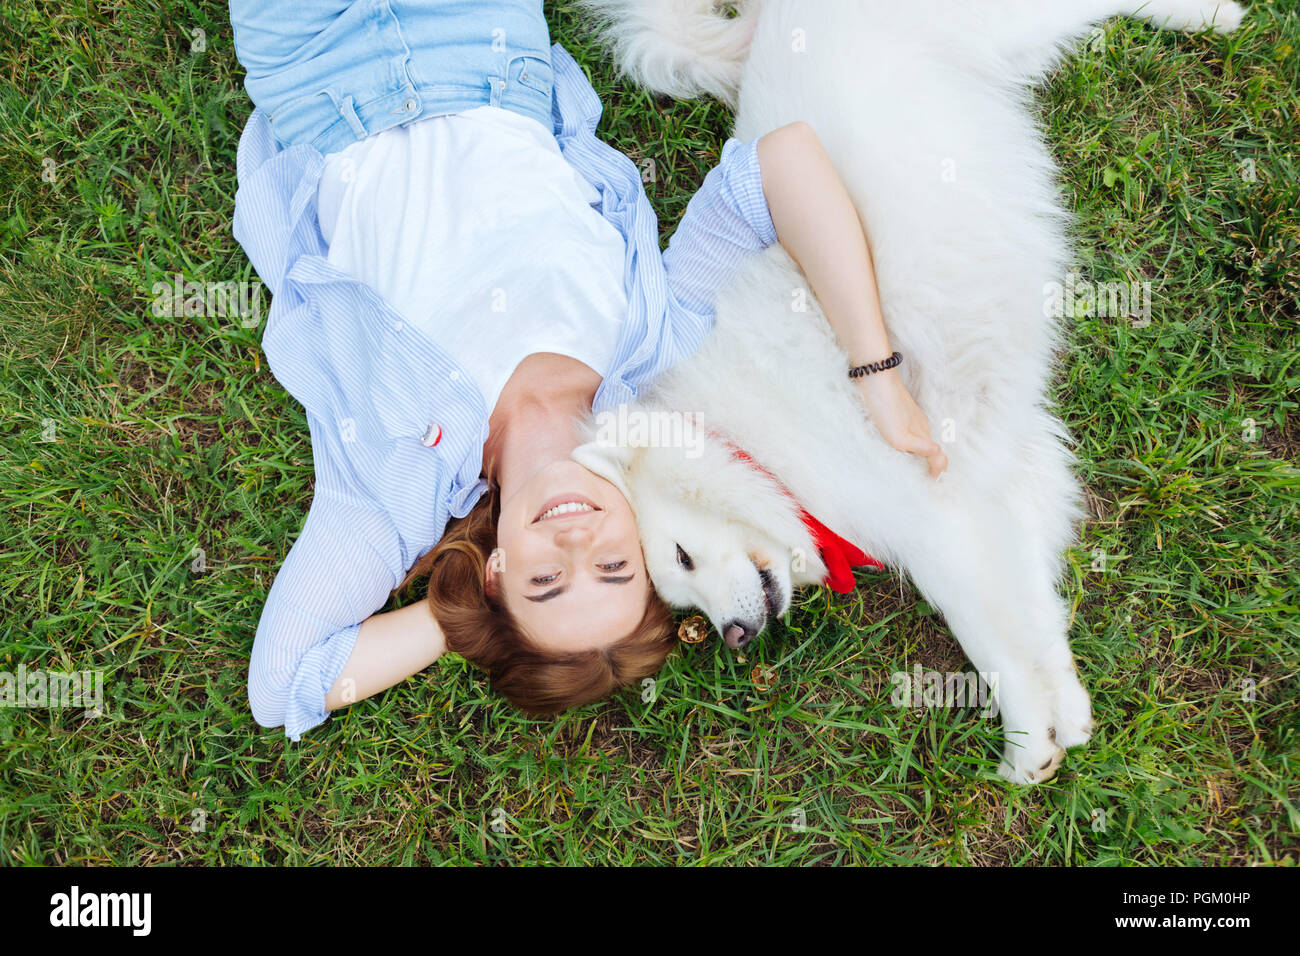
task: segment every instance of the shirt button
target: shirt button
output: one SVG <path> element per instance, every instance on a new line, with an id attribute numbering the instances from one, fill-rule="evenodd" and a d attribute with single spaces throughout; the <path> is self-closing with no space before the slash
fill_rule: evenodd
<path id="1" fill-rule="evenodd" d="M 417 108 L 417 102 L 412 98 L 408 98 L 403 105 L 406 112 L 414 112 Z"/>
<path id="2" fill-rule="evenodd" d="M 437 423 L 430 423 L 427 428 L 421 440 L 423 445 L 427 447 L 434 447 L 440 442 L 442 435 L 442 431 L 440 427 Z"/>
<path id="3" fill-rule="evenodd" d="M 393 330 L 400 332 L 403 328 L 403 322 L 399 320 L 393 323 Z"/>
<path id="4" fill-rule="evenodd" d="M 458 381 L 460 377 L 460 374 L 458 370 L 451 370 L 449 377 L 451 381 Z"/>

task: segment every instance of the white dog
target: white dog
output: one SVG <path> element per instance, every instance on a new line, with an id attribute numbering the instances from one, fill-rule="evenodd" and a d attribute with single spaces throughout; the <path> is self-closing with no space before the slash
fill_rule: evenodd
<path id="1" fill-rule="evenodd" d="M 821 582 L 826 571 L 800 515 L 800 506 L 886 564 L 906 571 L 929 602 L 939 609 L 975 668 L 990 678 L 1008 739 L 999 773 L 1015 783 L 1038 783 L 1053 776 L 1066 748 L 1086 743 L 1093 729 L 1088 695 L 1077 676 L 1067 637 L 1069 608 L 1055 588 L 1078 520 L 1085 516 L 1066 429 L 1050 409 L 1049 387 L 1058 355 L 1061 322 L 1045 306 L 1070 265 L 1068 218 L 1055 184 L 1055 166 L 1033 116 L 1029 90 L 1095 22 L 1127 12 L 1168 28 L 1230 31 L 1244 15 L 1238 3 L 1177 0 L 878 0 L 750 0 L 732 19 L 715 12 L 711 0 L 585 0 L 602 19 L 621 69 L 649 89 L 680 97 L 711 93 L 736 107 L 735 135 L 746 141 L 797 119 L 814 126 L 852 194 L 870 239 L 889 336 L 905 358 L 899 370 L 949 456 L 949 471 L 936 482 L 922 460 L 891 449 L 872 426 L 846 373 L 848 362 L 796 266 L 778 246 L 754 258 L 718 298 L 716 329 L 699 351 L 660 380 L 627 415 L 651 426 L 677 412 L 700 429 L 697 440 L 660 448 L 601 436 L 596 421 L 574 457 L 623 489 L 638 516 L 649 573 L 661 597 L 675 605 L 701 607 L 734 648 L 789 609 L 794 587 Z"/>

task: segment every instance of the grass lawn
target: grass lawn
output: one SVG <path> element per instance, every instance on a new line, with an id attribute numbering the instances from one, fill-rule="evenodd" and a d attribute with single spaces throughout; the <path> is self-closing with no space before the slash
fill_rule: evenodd
<path id="1" fill-rule="evenodd" d="M 263 600 L 310 504 L 313 468 L 304 414 L 268 371 L 255 328 L 229 317 L 155 315 L 154 282 L 255 279 L 231 232 L 237 139 L 250 111 L 223 4 L 126 0 L 113 4 L 6 0 L 0 8 L 0 635 L 1 669 L 103 670 L 107 711 L 0 708 L 0 860 L 7 864 L 294 863 L 1290 864 L 1300 859 L 1300 607 L 1298 303 L 1300 299 L 1300 3 L 1254 0 L 1245 27 L 1232 37 L 1172 35 L 1119 19 L 1054 74 L 1039 103 L 1079 224 L 1079 268 L 1096 280 L 1152 282 L 1150 325 L 1109 318 L 1076 320 L 1056 392 L 1077 446 L 1094 515 L 1067 559 L 1073 648 L 1095 704 L 1098 732 L 1045 787 L 1017 790 L 994 776 L 1001 726 L 970 709 L 906 709 L 890 703 L 891 672 L 969 667 L 939 617 L 897 576 L 869 575 L 848 599 L 813 591 L 742 660 L 713 638 L 673 655 L 649 704 L 636 689 L 552 721 L 521 718 L 463 661 L 449 657 L 403 685 L 339 713 L 296 745 L 254 723 L 245 698 L 249 654 Z M 661 102 L 619 86 L 575 11 L 549 3 L 552 32 L 588 68 L 606 105 L 602 135 L 657 171 L 649 190 L 667 235 L 725 139 L 729 116 L 717 104 Z M 770 690 L 754 684 L 755 663 L 775 671 Z"/>

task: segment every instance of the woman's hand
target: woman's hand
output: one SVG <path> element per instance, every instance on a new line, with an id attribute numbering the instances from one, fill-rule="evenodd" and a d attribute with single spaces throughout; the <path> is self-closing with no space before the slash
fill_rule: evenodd
<path id="1" fill-rule="evenodd" d="M 948 466 L 947 456 L 939 444 L 931 439 L 928 419 L 908 391 L 897 369 L 891 368 L 856 379 L 855 385 L 877 429 L 889 444 L 896 449 L 926 459 L 931 477 L 936 479 Z"/>

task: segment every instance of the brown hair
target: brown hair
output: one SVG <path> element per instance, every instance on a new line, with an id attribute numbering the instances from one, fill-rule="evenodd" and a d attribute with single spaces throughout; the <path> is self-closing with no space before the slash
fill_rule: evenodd
<path id="1" fill-rule="evenodd" d="M 559 654 L 538 648 L 514 620 L 504 603 L 485 589 L 486 565 L 496 545 L 500 493 L 494 485 L 465 517 L 449 523 L 439 543 L 412 567 L 399 590 L 428 575 L 427 599 L 445 637 L 446 647 L 487 672 L 493 686 L 521 711 L 540 716 L 552 715 L 604 698 L 617 689 L 657 673 L 678 641 L 671 612 L 651 586 L 642 618 L 627 636 L 602 648 Z"/>

